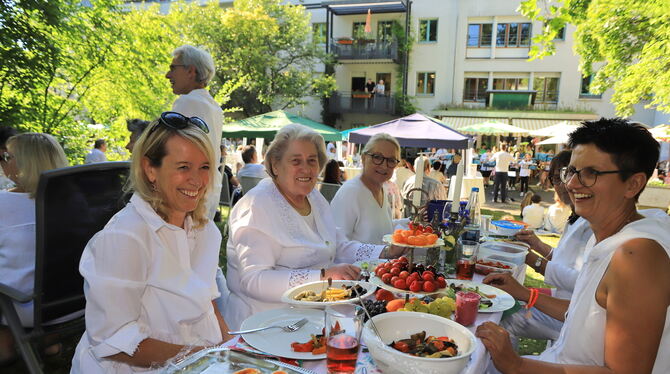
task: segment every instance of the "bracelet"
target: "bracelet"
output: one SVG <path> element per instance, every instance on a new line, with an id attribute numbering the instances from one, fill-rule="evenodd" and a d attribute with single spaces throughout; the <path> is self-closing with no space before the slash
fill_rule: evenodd
<path id="1" fill-rule="evenodd" d="M 532 314 L 530 309 L 534 306 L 537 300 L 539 295 L 539 291 L 535 288 L 531 288 L 528 302 L 525 307 L 527 311 L 525 315 L 526 318 L 530 318 Z"/>
<path id="2" fill-rule="evenodd" d="M 548 260 L 550 259 L 555 248 L 552 248 L 548 254 L 546 255 L 548 256 L 543 256 Z"/>

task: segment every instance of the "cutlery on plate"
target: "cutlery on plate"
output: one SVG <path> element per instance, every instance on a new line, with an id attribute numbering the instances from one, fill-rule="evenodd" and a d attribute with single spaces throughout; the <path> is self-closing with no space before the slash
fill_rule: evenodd
<path id="1" fill-rule="evenodd" d="M 252 329 L 237 331 L 229 331 L 228 333 L 232 335 L 236 335 L 255 332 L 264 330 L 272 328 L 280 328 L 287 332 L 294 332 L 300 329 L 304 325 L 308 322 L 307 318 L 304 318 L 296 322 L 285 326 L 275 325 Z"/>

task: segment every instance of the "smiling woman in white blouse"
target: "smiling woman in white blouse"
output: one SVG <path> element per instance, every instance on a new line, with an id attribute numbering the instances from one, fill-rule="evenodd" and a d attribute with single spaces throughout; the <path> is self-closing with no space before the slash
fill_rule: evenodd
<path id="1" fill-rule="evenodd" d="M 85 280 L 84 288 L 86 299 L 86 331 L 78 345 L 72 363 L 72 373 L 109 373 L 156 372 L 148 368 L 160 365 L 181 352 L 192 351 L 227 340 L 227 326 L 213 302 L 219 295 L 215 281 L 221 237 L 220 232 L 207 216 L 204 196 L 210 188 L 215 167 L 214 154 L 207 136 L 208 126 L 197 117 L 188 118 L 173 112 L 166 112 L 145 131 L 134 147 L 129 188 L 134 192 L 129 204 L 112 218 L 107 225 L 90 240 L 82 254 L 80 271 Z"/>
<path id="2" fill-rule="evenodd" d="M 349 240 L 336 227 L 329 204 L 315 187 L 317 178 L 327 159 L 323 137 L 313 130 L 299 124 L 291 124 L 281 129 L 267 150 L 265 162 L 266 169 L 271 177 L 262 181 L 242 198 L 231 211 L 229 237 L 227 247 L 228 272 L 227 279 L 231 294 L 225 312 L 226 321 L 236 330 L 249 315 L 266 310 L 281 307 L 280 296 L 288 289 L 301 284 L 322 279 L 320 270 L 325 269 L 325 278 L 342 279 L 357 279 L 361 269 L 352 265 L 355 261 L 378 258 L 385 246 L 366 244 Z"/>
<path id="3" fill-rule="evenodd" d="M 400 146 L 397 140 L 389 134 L 382 133 L 372 136 L 364 148 L 362 154 L 363 171 L 360 175 L 353 178 L 344 183 L 331 202 L 336 224 L 342 230 L 348 239 L 368 243 L 382 244 L 382 236 L 393 233 L 393 215 L 389 195 L 384 183 L 392 178 L 395 167 L 400 161 Z"/>

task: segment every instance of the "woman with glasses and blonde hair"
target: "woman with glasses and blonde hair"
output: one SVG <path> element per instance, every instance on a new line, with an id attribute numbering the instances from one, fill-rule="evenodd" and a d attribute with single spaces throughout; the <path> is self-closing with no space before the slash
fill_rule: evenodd
<path id="1" fill-rule="evenodd" d="M 603 119 L 585 123 L 571 134 L 568 145 L 573 149 L 569 164 L 561 169 L 561 178 L 574 204 L 574 211 L 588 222 L 594 234 L 584 248 L 585 258 L 570 300 L 558 299 L 526 288 L 509 276 L 491 273 L 483 281 L 506 291 L 518 300 L 528 301 L 528 305 L 564 323 L 558 338 L 552 346 L 540 355 L 527 358 L 519 357 L 510 344 L 508 331 L 488 321 L 479 326 L 476 333 L 489 352 L 497 369 L 504 373 L 647 373 L 658 374 L 670 372 L 670 270 L 670 218 L 662 211 L 639 213 L 636 208 L 636 203 L 653 171 L 659 156 L 659 145 L 645 127 L 619 119 Z"/>
<path id="2" fill-rule="evenodd" d="M 77 347 L 72 364 L 72 373 L 105 373 L 158 372 L 158 367 L 181 352 L 190 352 L 228 340 L 228 328 L 214 302 L 219 296 L 215 279 L 217 273 L 221 233 L 208 217 L 204 198 L 211 186 L 216 164 L 212 147 L 207 135 L 209 130 L 205 122 L 196 117 L 189 118 L 174 112 L 165 112 L 145 130 L 133 148 L 128 191 L 133 193 L 129 203 L 111 219 L 107 225 L 90 240 L 83 252 L 80 265 L 86 299 L 86 330 Z"/>
<path id="3" fill-rule="evenodd" d="M 280 130 L 268 148 L 265 159 L 266 169 L 271 178 L 263 179 L 237 203 L 230 213 L 230 233 L 227 246 L 228 273 L 227 280 L 231 293 L 225 313 L 226 320 L 235 330 L 250 315 L 264 311 L 282 307 L 281 296 L 286 290 L 304 283 L 328 279 L 343 280 L 359 279 L 360 269 L 352 264 L 357 261 L 395 255 L 396 247 L 383 252 L 384 246 L 348 240 L 335 223 L 330 205 L 319 191 L 315 189 L 318 177 L 327 159 L 323 137 L 310 128 L 297 124 L 290 124 Z"/>
<path id="4" fill-rule="evenodd" d="M 35 197 L 41 172 L 68 166 L 68 161 L 61 146 L 51 135 L 38 133 L 25 133 L 10 137 L 6 143 L 6 147 L 0 155 L 0 164 L 6 176 L 14 182 L 16 186 L 7 191 L 0 191 L 0 253 L 0 274 L 2 274 L 2 283 L 27 294 L 33 294 L 34 281 L 36 237 L 35 226 Z M 9 361 L 15 358 L 13 337 L 5 326 L 0 325 L 0 363 Z M 23 304 L 14 304 L 23 327 L 33 327 L 33 302 Z"/>
<path id="5" fill-rule="evenodd" d="M 366 243 L 383 244 L 382 239 L 384 235 L 392 233 L 394 227 L 392 206 L 389 191 L 385 183 L 391 179 L 395 168 L 400 161 L 400 146 L 397 140 L 389 134 L 381 133 L 372 136 L 365 146 L 362 152 L 362 173 L 344 183 L 331 202 L 331 206 L 336 224 L 350 240 L 354 240 Z"/>

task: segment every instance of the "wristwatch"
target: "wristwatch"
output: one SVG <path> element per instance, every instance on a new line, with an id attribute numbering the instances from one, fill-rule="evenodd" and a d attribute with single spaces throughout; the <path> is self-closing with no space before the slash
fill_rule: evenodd
<path id="1" fill-rule="evenodd" d="M 542 259 L 543 259 L 542 257 L 538 256 L 537 260 L 535 261 L 534 266 L 535 268 L 539 268 L 540 267 L 542 263 Z"/>

